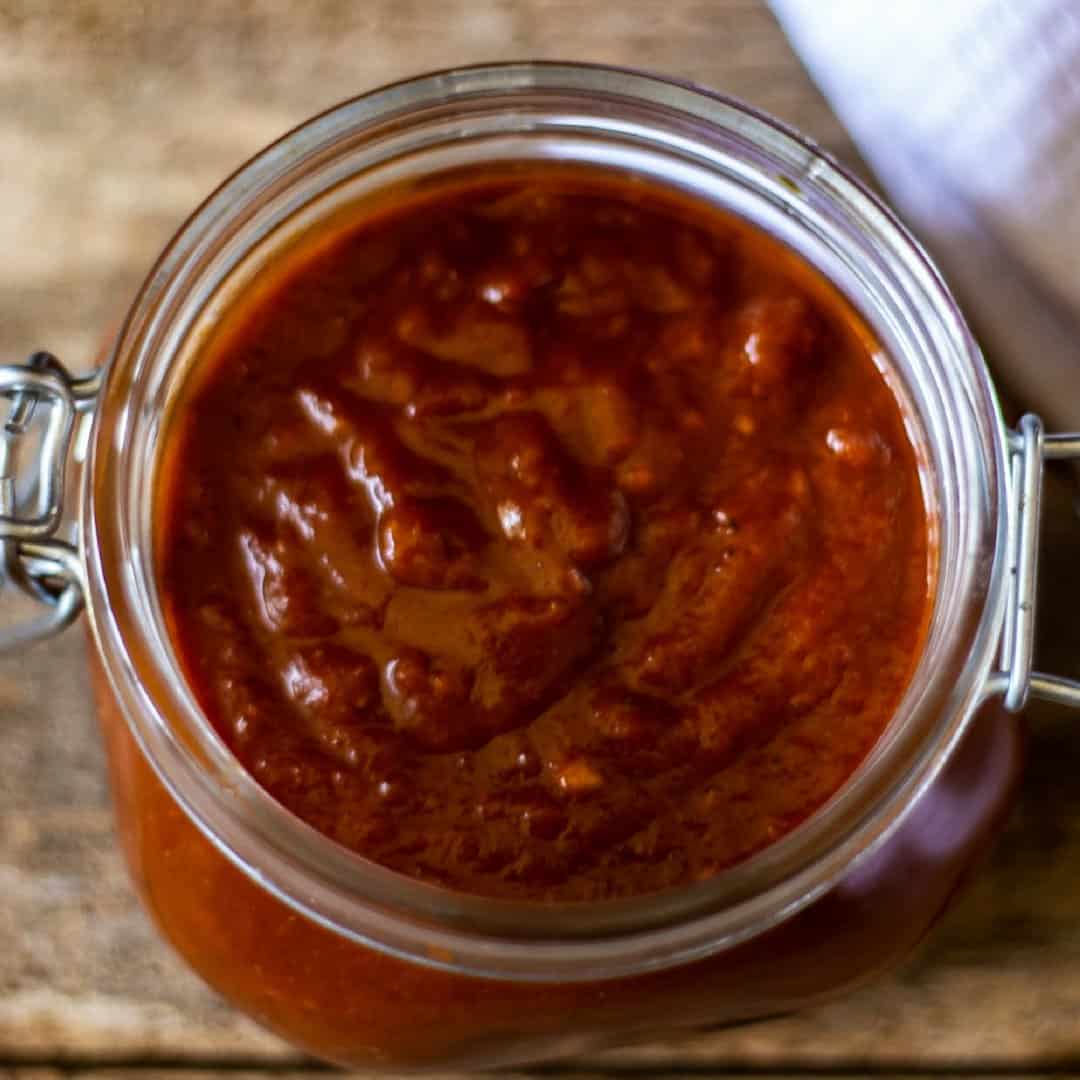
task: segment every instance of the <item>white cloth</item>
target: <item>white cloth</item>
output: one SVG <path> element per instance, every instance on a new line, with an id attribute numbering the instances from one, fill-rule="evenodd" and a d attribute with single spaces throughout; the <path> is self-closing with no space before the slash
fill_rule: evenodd
<path id="1" fill-rule="evenodd" d="M 1080 0 L 769 0 L 781 26 L 901 214 L 938 261 L 969 318 L 996 373 L 1053 427 L 1080 430 Z"/>

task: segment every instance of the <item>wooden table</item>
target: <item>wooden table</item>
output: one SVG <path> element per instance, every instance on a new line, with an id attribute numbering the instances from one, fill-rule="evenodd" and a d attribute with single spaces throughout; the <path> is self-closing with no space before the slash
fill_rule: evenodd
<path id="1" fill-rule="evenodd" d="M 372 0 L 357 2 L 144 5 L 138 0 L 5 0 L 0 8 L 0 356 L 11 361 L 44 344 L 72 363 L 85 363 L 171 231 L 217 180 L 273 136 L 334 101 L 410 72 L 490 58 L 539 56 L 589 59 L 641 66 L 699 80 L 750 100 L 812 134 L 841 157 L 854 163 L 854 150 L 758 0 L 632 0 L 592 5 L 576 0 Z M 91 713 L 81 634 L 75 632 L 0 664 L 0 1079 L 126 1077 L 130 1080 L 305 1076 L 315 1068 L 213 997 L 159 941 L 132 897 L 114 840 L 101 753 Z M 1033 706 L 1031 757 L 1018 807 L 983 874 L 918 956 L 894 976 L 851 998 L 808 1013 L 721 1033 L 610 1053 L 558 1067 L 558 1074 L 588 1077 L 718 1075 L 1080 1071 L 1080 718 Z M 1053 485 L 1045 569 L 1044 664 L 1080 673 L 1080 617 L 1070 617 L 1080 595 L 1075 526 L 1063 483 Z"/>

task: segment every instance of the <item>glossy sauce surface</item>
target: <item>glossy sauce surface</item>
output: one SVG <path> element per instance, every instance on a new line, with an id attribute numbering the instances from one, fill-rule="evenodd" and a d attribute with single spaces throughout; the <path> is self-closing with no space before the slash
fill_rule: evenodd
<path id="1" fill-rule="evenodd" d="M 876 342 L 813 271 L 752 227 L 639 182 L 540 174 L 465 182 L 347 222 L 290 261 L 211 339 L 169 431 L 157 514 L 162 598 L 180 659 L 202 707 L 245 766 L 284 805 L 333 839 L 395 870 L 454 889 L 507 898 L 584 900 L 641 894 L 707 877 L 778 839 L 829 799 L 866 755 L 894 712 L 918 657 L 926 626 L 932 558 L 916 460 L 898 404 L 874 361 Z"/>

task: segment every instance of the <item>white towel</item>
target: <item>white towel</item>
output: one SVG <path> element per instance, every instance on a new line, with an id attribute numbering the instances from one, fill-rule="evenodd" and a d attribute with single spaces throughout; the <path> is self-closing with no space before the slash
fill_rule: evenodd
<path id="1" fill-rule="evenodd" d="M 937 259 L 981 340 L 993 368 L 1026 405 L 1038 409 L 1053 427 L 1080 430 L 1080 0 L 769 0 L 782 27 L 904 219 Z"/>

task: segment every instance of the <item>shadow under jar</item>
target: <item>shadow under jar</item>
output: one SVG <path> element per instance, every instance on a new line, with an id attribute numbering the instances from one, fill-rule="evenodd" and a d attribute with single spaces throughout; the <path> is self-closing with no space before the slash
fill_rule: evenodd
<path id="1" fill-rule="evenodd" d="M 0 506 L 0 532 L 61 623 L 77 610 L 73 591 L 84 592 L 95 644 L 95 680 L 121 839 L 142 900 L 168 939 L 202 976 L 233 1003 L 311 1054 L 353 1067 L 476 1067 L 540 1060 L 686 1027 L 723 1024 L 793 1009 L 848 989 L 900 959 L 925 935 L 1002 819 L 1018 771 L 1022 738 L 1014 710 L 1031 690 L 1074 703 L 1073 685 L 1031 672 L 1031 596 L 1041 457 L 1074 452 L 1070 437 L 1046 438 L 1032 417 L 1019 435 L 1005 429 L 982 358 L 948 292 L 920 249 L 872 195 L 796 135 L 739 104 L 642 74 L 587 66 L 511 64 L 428 75 L 348 102 L 296 129 L 236 173 L 183 226 L 146 282 L 124 325 L 100 385 L 70 381 L 50 363 L 0 370 L 0 391 L 17 400 L 30 394 L 61 416 L 52 443 L 61 446 L 78 413 L 94 411 L 81 487 L 80 550 L 51 539 L 63 476 L 43 470 L 46 511 L 20 534 L 18 507 Z M 209 340 L 308 240 L 339 221 L 478 171 L 480 175 L 556 172 L 612 179 L 733 216 L 760 231 L 840 295 L 881 346 L 875 357 L 897 402 L 918 466 L 926 514 L 929 596 L 921 646 L 891 719 L 837 792 L 778 839 L 702 878 L 658 891 L 564 902 L 556 896 L 482 895 L 425 882 L 368 861 L 302 822 L 255 781 L 210 722 L 182 665 L 161 583 L 161 514 L 154 503 L 165 485 L 184 485 L 184 469 L 163 452 Z"/>

